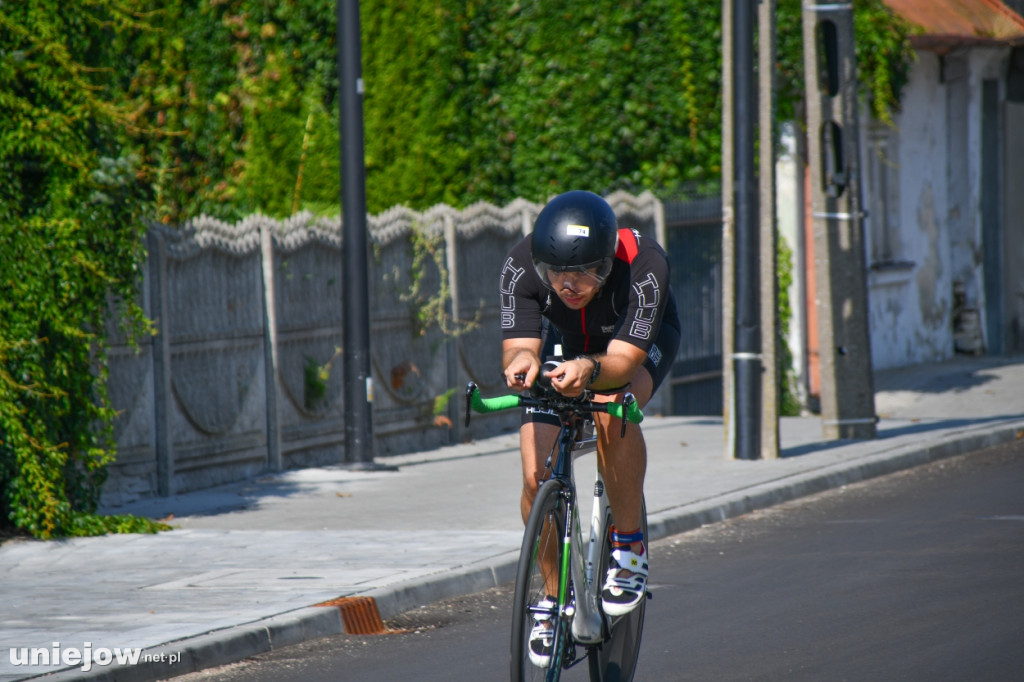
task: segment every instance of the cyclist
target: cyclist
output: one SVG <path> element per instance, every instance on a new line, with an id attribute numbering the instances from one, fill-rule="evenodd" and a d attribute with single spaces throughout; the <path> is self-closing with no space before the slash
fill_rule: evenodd
<path id="1" fill-rule="evenodd" d="M 545 375 L 557 392 L 572 398 L 589 388 L 610 392 L 596 395 L 598 401 L 620 400 L 627 386 L 642 409 L 670 371 L 679 342 L 680 328 L 674 297 L 669 286 L 669 263 L 661 246 L 631 229 L 618 229 L 615 213 L 603 198 L 590 192 L 575 190 L 557 196 L 545 205 L 535 221 L 533 232 L 514 246 L 506 258 L 500 280 L 502 341 L 502 362 L 508 387 L 521 391 L 532 387 L 556 343 L 562 344 L 565 362 Z M 598 459 L 613 516 L 612 540 L 613 550 L 602 591 L 602 604 L 606 615 L 621 616 L 635 608 L 645 596 L 648 567 L 642 527 L 642 495 L 646 464 L 645 440 L 639 428 L 628 428 L 624 438 L 608 414 L 594 414 L 598 440 Z M 524 521 L 528 516 L 546 460 L 556 440 L 560 424 L 555 416 L 526 408 L 520 429 L 523 482 L 521 509 Z M 531 638 L 531 658 L 536 665 L 546 666 L 550 659 L 552 627 L 543 611 L 554 603 L 539 603 Z"/>

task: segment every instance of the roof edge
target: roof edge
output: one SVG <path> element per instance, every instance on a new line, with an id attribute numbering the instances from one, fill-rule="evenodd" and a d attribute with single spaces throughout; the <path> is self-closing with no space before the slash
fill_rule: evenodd
<path id="1" fill-rule="evenodd" d="M 1002 39 L 979 37 L 971 37 L 953 34 L 920 34 L 911 36 L 909 40 L 912 47 L 917 50 L 941 53 L 946 53 L 959 48 L 984 47 L 1015 47 L 1024 46 L 1024 36 Z"/>

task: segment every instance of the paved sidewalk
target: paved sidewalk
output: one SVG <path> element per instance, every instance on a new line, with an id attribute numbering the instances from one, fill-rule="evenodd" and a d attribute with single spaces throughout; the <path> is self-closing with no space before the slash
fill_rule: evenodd
<path id="1" fill-rule="evenodd" d="M 513 580 L 522 528 L 518 513 L 519 467 L 517 438 L 510 433 L 474 443 L 377 460 L 397 467 L 397 471 L 356 471 L 339 467 L 298 470 L 195 493 L 146 501 L 107 511 L 173 518 L 174 531 L 153 535 L 123 535 L 50 542 L 12 541 L 0 546 L 0 682 L 50 674 L 49 680 L 158 680 L 237 660 L 262 651 L 344 631 L 342 609 L 314 605 L 341 597 L 369 597 L 384 618 L 441 598 L 475 591 Z M 945 363 L 881 372 L 876 377 L 876 411 L 881 418 L 877 440 L 824 442 L 818 417 L 784 418 L 781 425 L 782 459 L 735 462 L 724 458 L 722 419 L 691 417 L 650 418 L 643 423 L 650 453 L 646 491 L 651 535 L 655 539 L 819 491 L 1024 437 L 1024 358 L 958 358 Z M 20 665 L 34 649 L 51 661 L 55 652 L 68 663 Z M 350 627 L 366 622 L 366 612 L 345 606 Z M 117 655 L 142 650 L 137 663 L 117 664 Z M 75 651 L 97 662 L 89 666 L 74 658 Z M 442 548 L 460 546 L 458 557 Z"/>

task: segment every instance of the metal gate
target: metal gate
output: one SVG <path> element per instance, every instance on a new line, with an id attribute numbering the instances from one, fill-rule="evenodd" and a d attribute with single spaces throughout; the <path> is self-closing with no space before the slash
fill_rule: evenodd
<path id="1" fill-rule="evenodd" d="M 671 267 L 671 285 L 676 296 L 682 330 L 679 350 L 668 381 L 671 394 L 671 413 L 677 415 L 722 415 L 723 394 L 722 379 L 722 265 L 721 261 L 722 203 L 720 193 L 664 201 L 667 249 Z"/>

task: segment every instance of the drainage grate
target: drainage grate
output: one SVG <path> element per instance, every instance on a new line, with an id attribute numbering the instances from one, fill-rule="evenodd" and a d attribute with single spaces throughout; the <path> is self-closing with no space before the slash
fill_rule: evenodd
<path id="1" fill-rule="evenodd" d="M 369 597 L 343 597 L 318 604 L 316 606 L 337 606 L 340 611 L 345 633 L 352 635 L 362 635 L 383 634 L 387 632 L 374 599 Z"/>

